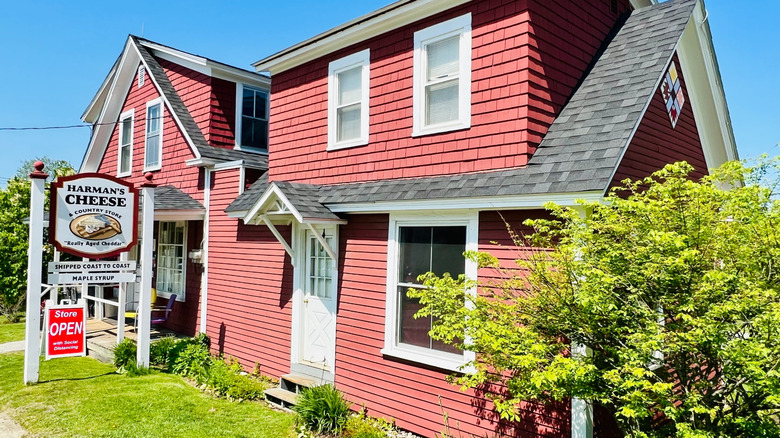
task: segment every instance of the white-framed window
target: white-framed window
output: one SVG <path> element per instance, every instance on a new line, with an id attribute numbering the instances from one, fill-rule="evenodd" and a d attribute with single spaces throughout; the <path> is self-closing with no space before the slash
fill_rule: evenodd
<path id="1" fill-rule="evenodd" d="M 237 128 L 236 141 L 236 149 L 242 150 L 243 149 L 254 151 L 267 152 L 268 148 L 269 92 L 268 91 L 242 84 L 237 84 L 237 117 L 236 124 Z"/>
<path id="2" fill-rule="evenodd" d="M 164 111 L 161 99 L 158 98 L 146 103 L 146 123 L 145 136 L 144 159 L 144 171 L 155 170 L 161 169 L 162 165 L 162 147 Z"/>
<path id="3" fill-rule="evenodd" d="M 328 150 L 332 150 L 368 144 L 369 132 L 369 92 L 370 70 L 370 53 L 368 49 L 329 63 L 328 90 Z"/>
<path id="4" fill-rule="evenodd" d="M 132 109 L 121 114 L 119 120 L 118 140 L 117 177 L 128 176 L 132 173 L 133 143 L 134 110 Z"/>
<path id="5" fill-rule="evenodd" d="M 168 299 L 172 293 L 177 295 L 177 301 L 184 301 L 186 288 L 186 252 L 187 244 L 186 240 L 187 227 L 185 221 L 171 222 L 161 222 L 159 224 L 157 242 L 157 268 L 156 287 L 158 295 Z"/>
<path id="6" fill-rule="evenodd" d="M 471 121 L 471 15 L 470 13 L 418 31 L 414 35 L 414 45 L 413 136 L 418 136 L 469 128 Z"/>
<path id="7" fill-rule="evenodd" d="M 423 287 L 416 277 L 428 271 L 441 275 L 447 272 L 454 277 L 464 273 L 468 278 L 476 279 L 477 267 L 474 262 L 466 260 L 462 253 L 467 250 L 477 250 L 478 224 L 478 212 L 469 211 L 449 214 L 392 213 L 390 217 L 388 244 L 388 260 L 385 343 L 382 353 L 388 355 L 449 370 L 455 370 L 475 357 L 473 352 L 458 350 L 441 342 L 432 340 L 428 334 L 433 322 L 431 318 L 413 318 L 421 306 L 418 301 L 407 297 L 407 289 Z"/>

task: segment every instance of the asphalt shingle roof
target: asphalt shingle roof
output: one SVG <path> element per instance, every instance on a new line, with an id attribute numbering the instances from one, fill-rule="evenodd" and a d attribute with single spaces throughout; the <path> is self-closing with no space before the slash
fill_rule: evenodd
<path id="1" fill-rule="evenodd" d="M 554 193 L 570 193 L 607 190 L 613 175 L 650 101 L 692 14 L 695 0 L 674 0 L 634 11 L 617 33 L 550 128 L 528 165 L 522 168 L 467 174 L 399 180 L 391 180 L 323 186 L 309 185 L 308 193 L 319 192 L 318 204 L 354 203 Z M 266 180 L 257 182 L 232 203 L 226 211 L 248 211 L 269 186 Z"/>
<path id="2" fill-rule="evenodd" d="M 250 166 L 267 169 L 268 165 L 267 156 L 263 155 L 228 149 L 211 146 L 206 140 L 202 132 L 170 81 L 164 70 L 157 60 L 143 45 L 140 38 L 131 36 L 138 50 L 148 69 L 149 74 L 153 76 L 161 91 L 170 105 L 170 110 L 175 113 L 176 117 L 180 122 L 183 129 L 189 137 L 202 158 L 209 158 L 221 161 L 234 161 L 243 160 Z"/>
<path id="3" fill-rule="evenodd" d="M 155 189 L 154 203 L 155 211 L 162 210 L 201 210 L 205 211 L 205 207 L 202 204 L 174 186 L 167 185 L 165 186 L 160 186 Z"/>

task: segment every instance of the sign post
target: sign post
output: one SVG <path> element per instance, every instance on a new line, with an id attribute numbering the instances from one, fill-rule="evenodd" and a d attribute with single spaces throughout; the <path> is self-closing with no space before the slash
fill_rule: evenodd
<path id="1" fill-rule="evenodd" d="M 44 183 L 49 174 L 43 173 L 44 163 L 38 160 L 34 165 L 35 171 L 30 174 L 31 188 L 28 258 L 27 293 L 25 331 L 24 380 L 25 384 L 38 382 L 39 371 L 40 349 L 39 339 L 40 333 L 40 311 L 43 238 L 44 200 Z"/>
<path id="2" fill-rule="evenodd" d="M 153 174 L 148 172 L 144 175 L 147 181 L 141 186 L 143 190 L 143 211 L 141 257 L 141 291 L 137 310 L 138 324 L 137 367 L 149 367 L 150 341 L 151 296 L 153 244 L 154 204 L 154 192 L 156 185 L 152 183 Z"/>

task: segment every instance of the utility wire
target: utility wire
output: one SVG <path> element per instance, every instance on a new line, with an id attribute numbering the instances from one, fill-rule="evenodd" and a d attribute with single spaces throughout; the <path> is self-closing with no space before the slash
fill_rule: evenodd
<path id="1" fill-rule="evenodd" d="M 30 127 L 0 127 L 0 131 L 20 131 L 43 130 L 56 130 L 61 129 L 84 128 L 91 128 L 95 126 L 104 125 L 115 125 L 121 123 L 121 121 L 117 121 L 113 122 L 109 122 L 90 124 L 80 124 L 74 125 L 54 126 Z M 158 120 L 164 117 L 163 116 L 159 116 L 154 118 L 146 118 L 146 120 Z"/>

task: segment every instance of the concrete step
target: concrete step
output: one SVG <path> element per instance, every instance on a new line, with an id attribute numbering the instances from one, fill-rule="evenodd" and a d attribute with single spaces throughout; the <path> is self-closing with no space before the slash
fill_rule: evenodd
<path id="1" fill-rule="evenodd" d="M 295 393 L 289 391 L 282 388 L 270 388 L 264 392 L 266 399 L 269 403 L 273 404 L 286 409 L 289 409 L 296 404 L 299 397 L 299 395 Z"/>

